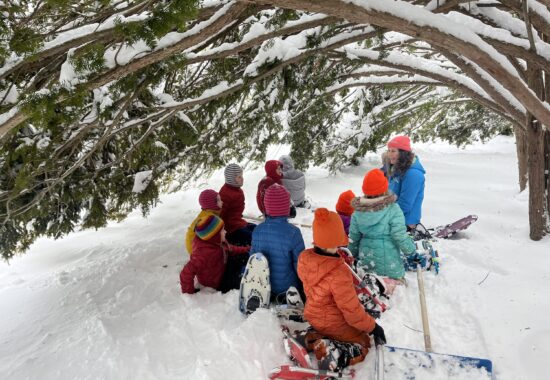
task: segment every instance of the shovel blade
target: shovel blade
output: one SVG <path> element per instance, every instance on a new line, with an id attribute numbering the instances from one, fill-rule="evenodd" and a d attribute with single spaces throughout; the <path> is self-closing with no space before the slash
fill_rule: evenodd
<path id="1" fill-rule="evenodd" d="M 492 362 L 487 359 L 454 355 L 442 354 L 396 347 L 385 345 L 384 371 L 387 379 L 404 379 L 411 380 L 434 379 L 443 379 L 494 380 Z"/>

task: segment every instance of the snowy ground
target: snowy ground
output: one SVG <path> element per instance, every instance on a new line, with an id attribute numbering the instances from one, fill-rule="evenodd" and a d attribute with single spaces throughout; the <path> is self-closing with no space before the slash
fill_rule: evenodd
<path id="1" fill-rule="evenodd" d="M 237 291 L 226 294 L 202 292 L 193 296 L 180 294 L 178 273 L 188 258 L 183 245 L 187 226 L 197 212 L 197 198 L 201 188 L 164 196 L 161 203 L 146 220 L 136 212 L 125 221 L 97 231 L 81 231 L 58 241 L 40 239 L 25 256 L 0 264 L 0 303 L 2 310 L 0 329 L 0 379 L 264 379 L 271 368 L 287 361 L 282 345 L 277 319 L 268 312 L 258 312 L 246 319 L 237 311 Z M 527 194 L 518 194 L 515 147 L 512 139 L 500 137 L 485 145 L 477 144 L 462 150 L 443 144 L 417 145 L 416 150 L 428 173 L 423 222 L 429 226 L 445 223 L 471 213 L 480 216 L 476 224 L 453 240 L 441 241 L 438 246 L 442 259 L 440 276 L 425 273 L 426 288 L 433 348 L 436 352 L 492 359 L 497 379 L 546 379 L 550 337 L 548 283 L 550 275 L 550 238 L 535 243 L 528 239 Z M 391 301 L 393 307 L 380 319 L 391 345 L 423 350 L 422 328 L 415 274 L 408 273 L 409 286 L 398 291 Z M 377 155 L 368 156 L 361 167 L 351 168 L 331 177 L 324 169 L 315 168 L 307 172 L 307 192 L 315 205 L 333 208 L 339 193 L 349 188 L 359 194 L 364 173 L 380 163 Z M 258 170 L 244 173 L 248 214 L 256 215 L 255 190 L 262 173 Z M 373 360 L 369 358 L 357 367 L 360 378 L 369 378 Z M 224 177 L 219 173 L 209 181 L 209 187 L 220 189 Z M 301 209 L 297 221 L 310 222 L 313 214 Z M 306 245 L 311 241 L 311 230 L 302 228 Z M 275 158 L 284 152 L 280 149 L 267 158 Z"/>

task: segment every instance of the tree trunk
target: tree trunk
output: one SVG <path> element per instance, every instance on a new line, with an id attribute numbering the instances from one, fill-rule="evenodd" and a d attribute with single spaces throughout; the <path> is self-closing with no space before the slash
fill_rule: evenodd
<path id="1" fill-rule="evenodd" d="M 518 176 L 520 192 L 524 191 L 526 187 L 527 183 L 528 175 L 528 150 L 526 133 L 524 129 L 518 126 L 514 126 L 514 131 L 516 143 L 516 150 L 518 162 Z"/>
<path id="2" fill-rule="evenodd" d="M 530 232 L 530 238 L 537 241 L 541 239 L 545 233 L 546 222 L 545 213 L 546 205 L 545 198 L 545 176 L 544 137 L 544 132 L 538 122 L 534 119 L 532 115 L 529 115 L 527 124 L 528 130 L 527 134 L 528 146 L 528 172 L 529 194 L 529 210 Z"/>
<path id="3" fill-rule="evenodd" d="M 550 131 L 546 130 L 545 133 L 545 146 L 546 166 L 545 170 L 546 180 L 546 203 L 547 201 L 546 210 L 546 232 L 548 233 L 550 230 Z"/>
<path id="4" fill-rule="evenodd" d="M 544 130 L 541 124 L 532 114 L 528 112 L 526 118 L 527 141 L 528 153 L 528 173 L 529 195 L 529 207 L 530 239 L 537 241 L 543 238 L 546 232 L 546 209 L 547 205 L 545 169 L 546 164 L 545 149 L 545 139 Z M 540 99 L 544 100 L 545 95 L 542 71 L 528 63 L 527 70 L 529 86 Z"/>

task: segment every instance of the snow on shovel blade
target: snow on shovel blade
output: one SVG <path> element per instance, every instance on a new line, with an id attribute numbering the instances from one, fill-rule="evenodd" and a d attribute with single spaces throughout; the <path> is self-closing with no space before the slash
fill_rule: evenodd
<path id="1" fill-rule="evenodd" d="M 492 361 L 485 359 L 427 352 L 385 345 L 386 352 L 384 362 L 384 373 L 386 379 L 402 379 L 413 380 L 436 379 L 450 379 L 487 380 L 494 379 Z"/>

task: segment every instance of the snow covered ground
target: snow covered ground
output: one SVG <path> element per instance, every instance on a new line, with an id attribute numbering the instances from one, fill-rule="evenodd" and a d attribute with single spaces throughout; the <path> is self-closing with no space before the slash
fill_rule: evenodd
<path id="1" fill-rule="evenodd" d="M 184 245 L 185 228 L 198 212 L 197 197 L 203 187 L 163 196 L 162 203 L 145 219 L 137 212 L 121 223 L 112 223 L 107 228 L 74 233 L 60 240 L 39 239 L 25 256 L 0 264 L 0 303 L 2 307 L 0 329 L 0 379 L 265 379 L 272 368 L 288 361 L 283 349 L 277 319 L 267 311 L 260 311 L 246 319 L 237 310 L 237 290 L 225 295 L 204 291 L 192 296 L 182 295 L 179 288 L 179 272 L 188 258 Z M 424 274 L 433 347 L 436 352 L 492 359 L 497 379 L 546 379 L 550 337 L 548 283 L 550 279 L 550 238 L 535 243 L 528 239 L 527 193 L 518 194 L 515 146 L 512 138 L 499 137 L 487 144 L 458 149 L 442 143 L 417 145 L 415 149 L 428 173 L 423 222 L 429 226 L 440 225 L 471 213 L 479 215 L 478 222 L 455 239 L 440 241 L 441 273 L 436 277 L 431 271 Z M 399 289 L 391 301 L 393 308 L 384 314 L 380 322 L 385 329 L 389 344 L 423 350 L 423 337 L 415 273 L 408 273 L 409 287 Z M 368 169 L 379 165 L 379 156 L 372 154 L 362 164 L 331 177 L 324 169 L 316 168 L 307 171 L 307 193 L 315 205 L 333 208 L 339 193 L 350 188 L 359 194 L 363 176 Z M 255 190 L 263 170 L 246 171 L 244 188 L 247 199 L 247 214 L 256 215 Z M 372 357 L 356 367 L 360 378 L 369 378 L 373 362 Z M 224 176 L 218 172 L 208 183 L 208 187 L 220 189 Z M 311 222 L 313 214 L 301 209 L 296 221 Z M 310 229 L 301 228 L 307 246 L 312 239 Z M 273 149 L 269 158 L 277 158 L 285 149 Z"/>

